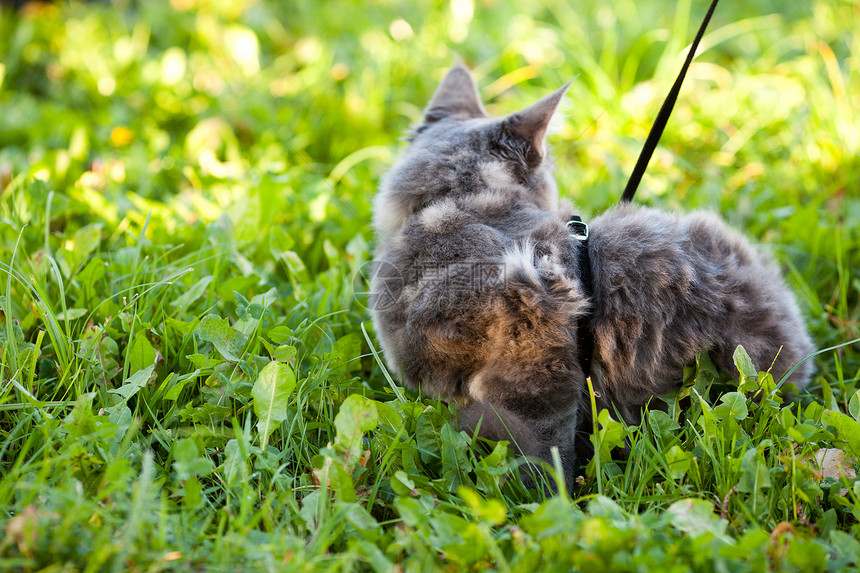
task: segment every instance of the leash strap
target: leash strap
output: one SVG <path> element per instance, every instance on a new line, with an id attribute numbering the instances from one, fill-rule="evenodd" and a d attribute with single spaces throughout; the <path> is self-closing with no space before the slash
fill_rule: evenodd
<path id="1" fill-rule="evenodd" d="M 682 68 L 669 93 L 664 101 L 652 127 L 621 198 L 622 203 L 631 201 L 663 132 L 672 111 L 687 71 L 696 53 L 698 46 L 717 4 L 719 0 L 712 1 L 688 53 Z"/>

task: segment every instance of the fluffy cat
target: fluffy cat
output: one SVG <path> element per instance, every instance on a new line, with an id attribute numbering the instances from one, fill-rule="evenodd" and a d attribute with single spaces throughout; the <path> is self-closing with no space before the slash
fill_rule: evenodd
<path id="1" fill-rule="evenodd" d="M 567 85 L 523 110 L 503 118 L 488 117 L 469 69 L 458 63 L 443 78 L 401 158 L 383 179 L 374 203 L 374 225 L 377 236 L 376 269 L 371 287 L 371 305 L 376 331 L 389 368 L 408 386 L 457 403 L 459 425 L 491 439 L 512 441 L 523 454 L 551 460 L 550 447 L 558 447 L 568 480 L 575 469 L 575 436 L 581 414 L 590 411 L 583 360 L 582 328 L 594 331 L 590 373 L 600 407 L 617 408 L 628 423 L 637 423 L 641 409 L 652 397 L 680 387 L 682 368 L 707 349 L 718 367 L 736 373 L 731 353 L 741 343 L 756 364 L 780 376 L 812 351 L 812 344 L 795 301 L 773 262 L 710 212 L 679 215 L 622 203 L 592 221 L 587 247 L 568 233 L 571 206 L 560 201 L 544 136 Z M 812 374 L 807 361 L 789 379 L 800 389 Z M 590 269 L 581 268 L 580 248 L 589 250 Z M 593 292 L 580 280 L 591 271 Z"/>

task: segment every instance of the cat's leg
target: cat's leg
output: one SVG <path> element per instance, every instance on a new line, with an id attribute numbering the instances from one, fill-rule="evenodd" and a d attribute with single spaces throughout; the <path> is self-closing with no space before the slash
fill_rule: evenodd
<path id="1" fill-rule="evenodd" d="M 761 371 L 769 371 L 777 382 L 793 368 L 798 366 L 787 379 L 785 383 L 793 385 L 799 390 L 809 382 L 813 372 L 813 364 L 811 360 L 800 363 L 813 352 L 813 346 L 804 328 L 799 328 L 792 332 L 784 332 L 784 329 L 774 329 L 779 335 L 770 334 L 757 336 L 752 333 L 742 336 L 733 337 L 730 342 L 715 349 L 711 354 L 718 368 L 731 372 L 735 375 L 739 374 L 733 360 L 734 351 L 738 345 L 743 346 L 749 355 L 754 366 Z M 750 325 L 749 330 L 753 331 L 754 327 Z"/>
<path id="2" fill-rule="evenodd" d="M 549 491 L 555 490 L 555 480 L 545 474 L 539 459 L 553 467 L 552 447 L 558 448 L 563 470 L 565 483 L 568 490 L 573 486 L 576 460 L 576 436 L 578 405 L 574 402 L 568 406 L 532 419 L 501 405 L 488 402 L 471 401 L 457 406 L 457 428 L 471 433 L 478 432 L 478 436 L 495 441 L 508 441 L 512 449 L 524 458 L 525 463 L 521 472 L 524 483 L 529 487 L 541 485 Z"/>
<path id="3" fill-rule="evenodd" d="M 743 346 L 757 369 L 770 371 L 776 381 L 798 365 L 786 382 L 801 389 L 808 383 L 813 371 L 812 360 L 800 363 L 814 351 L 814 346 L 793 295 L 784 284 L 774 264 L 762 256 L 755 273 L 750 272 L 751 278 L 739 289 L 746 295 L 736 305 L 736 311 L 723 322 L 724 339 L 717 343 L 715 357 L 718 367 L 737 374 L 733 359 L 733 353 L 738 345 Z"/>
<path id="4" fill-rule="evenodd" d="M 538 456 L 541 447 L 539 442 L 530 429 L 520 418 L 502 406 L 495 406 L 486 402 L 469 401 L 458 405 L 456 411 L 458 429 L 473 433 L 477 431 L 479 436 L 494 441 L 508 441 L 514 451 L 523 456 Z"/>

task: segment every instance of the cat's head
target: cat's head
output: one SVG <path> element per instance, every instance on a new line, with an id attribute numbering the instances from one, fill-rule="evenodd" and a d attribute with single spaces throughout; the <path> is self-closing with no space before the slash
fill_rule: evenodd
<path id="1" fill-rule="evenodd" d="M 443 197 L 458 197 L 490 192 L 506 198 L 522 198 L 545 210 L 556 209 L 558 192 L 552 172 L 552 162 L 545 140 L 548 127 L 568 84 L 523 110 L 501 118 L 490 117 L 484 109 L 474 80 L 469 70 L 459 61 L 447 72 L 427 107 L 421 124 L 415 128 L 409 139 L 410 144 L 399 161 L 384 178 L 375 202 L 374 224 L 382 239 L 401 227 L 410 215 Z"/>

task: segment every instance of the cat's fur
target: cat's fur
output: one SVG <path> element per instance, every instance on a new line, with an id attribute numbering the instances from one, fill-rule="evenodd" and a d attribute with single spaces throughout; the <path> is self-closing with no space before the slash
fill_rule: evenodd
<path id="1" fill-rule="evenodd" d="M 374 222 L 378 242 L 371 303 L 376 331 L 390 370 L 412 388 L 459 403 L 459 423 L 491 439 L 515 441 L 522 453 L 550 460 L 550 447 L 558 446 L 566 473 L 571 476 L 575 460 L 574 440 L 579 417 L 589 400 L 576 336 L 577 320 L 591 312 L 595 343 L 591 376 L 601 407 L 615 407 L 628 422 L 637 423 L 640 409 L 654 396 L 680 387 L 682 368 L 708 349 L 718 367 L 735 372 L 731 353 L 741 343 L 757 365 L 781 375 L 811 352 L 813 347 L 794 299 L 773 262 L 710 212 L 679 215 L 631 205 L 618 205 L 590 223 L 590 256 L 594 293 L 589 298 L 581 285 L 576 240 L 569 237 L 570 204 L 560 203 L 545 142 L 546 129 L 566 86 L 524 110 L 501 119 L 486 114 L 472 76 L 462 64 L 455 64 L 443 79 L 401 159 L 387 174 L 375 199 Z M 809 380 L 812 365 L 806 361 L 789 380 L 799 388 Z"/>

